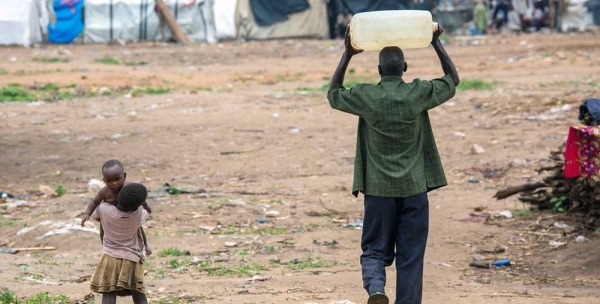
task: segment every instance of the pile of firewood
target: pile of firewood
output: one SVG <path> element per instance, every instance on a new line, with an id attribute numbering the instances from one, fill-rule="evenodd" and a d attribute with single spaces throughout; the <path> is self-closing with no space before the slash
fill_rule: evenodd
<path id="1" fill-rule="evenodd" d="M 531 183 L 526 183 L 521 185 L 508 187 L 497 192 L 494 197 L 498 199 L 503 199 L 516 194 L 520 195 L 518 199 L 523 202 L 530 204 L 539 210 L 551 209 L 557 212 L 566 213 L 577 213 L 585 216 L 588 228 L 596 228 L 594 224 L 596 218 L 600 225 L 600 181 L 597 181 L 583 177 L 568 179 L 564 177 L 564 153 L 565 145 L 563 144 L 555 151 L 551 151 L 548 161 L 550 165 L 542 167 L 536 170 L 538 173 L 549 172 L 549 175 L 545 176 L 542 181 Z"/>

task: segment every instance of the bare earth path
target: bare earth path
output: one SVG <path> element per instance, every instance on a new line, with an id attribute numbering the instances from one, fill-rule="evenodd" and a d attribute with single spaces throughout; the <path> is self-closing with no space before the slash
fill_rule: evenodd
<path id="1" fill-rule="evenodd" d="M 149 200 L 154 212 L 146 230 L 154 253 L 145 265 L 147 285 L 152 302 L 244 303 L 366 303 L 358 265 L 360 230 L 342 227 L 343 222 L 362 218 L 362 195 L 356 200 L 350 193 L 357 118 L 330 109 L 323 90 L 341 55 L 341 41 L 281 41 L 186 46 L 182 47 L 158 45 L 49 47 L 44 49 L 0 48 L 0 88 L 10 83 L 40 87 L 51 82 L 69 91 L 69 86 L 114 94 L 53 102 L 0 104 L 0 190 L 15 194 L 29 203 L 15 208 L 0 204 L 0 243 L 15 247 L 54 246 L 57 250 L 0 255 L 0 285 L 28 297 L 44 291 L 82 301 L 90 292 L 86 276 L 91 275 L 102 252 L 97 233 L 71 230 L 64 234 L 41 237 L 47 232 L 64 226 L 80 216 L 93 193 L 88 191 L 88 179 L 100 178 L 100 165 L 113 157 L 123 161 L 130 181 L 142 182 L 154 191 Z M 600 239 L 591 231 L 581 231 L 589 241 L 551 249 L 548 236 L 525 233 L 539 220 L 543 227 L 559 220 L 576 224 L 573 218 L 538 212 L 524 217 L 483 222 L 468 216 L 476 206 L 485 206 L 488 213 L 528 208 L 513 198 L 496 202 L 491 196 L 503 186 L 539 179 L 535 170 L 546 156 L 564 141 L 569 126 L 577 123 L 578 105 L 586 98 L 600 96 L 600 40 L 598 34 L 563 35 L 493 36 L 472 45 L 457 37 L 447 47 L 463 80 L 480 79 L 494 86 L 485 90 L 460 90 L 454 99 L 430 113 L 438 146 L 450 185 L 429 195 L 431 223 L 424 280 L 424 303 L 598 303 L 600 298 L 599 251 Z M 441 77 L 441 69 L 432 49 L 406 50 L 409 69 L 405 79 Z M 362 53 L 352 60 L 347 81 L 377 82 L 376 53 Z M 480 249 L 490 249 L 504 245 L 507 252 L 487 255 L 488 259 L 510 258 L 514 266 L 492 270 L 468 268 L 473 254 Z M 40 196 L 38 184 L 54 187 L 60 183 L 69 191 L 62 197 Z M 166 181 L 180 189 L 206 189 L 205 193 L 170 195 L 160 188 Z M 170 87 L 167 94 L 129 94 L 133 89 Z M 159 256 L 168 247 L 188 252 L 182 256 Z M 120 64 L 111 65 L 94 62 L 107 56 L 120 60 Z M 389 269 L 389 294 L 393 297 L 395 271 Z M 256 222 L 269 211 L 279 212 L 266 223 Z M 502 168 L 504 173 L 487 179 L 483 173 Z M 471 153 L 474 144 L 485 148 L 482 154 Z M 53 63 L 51 58 L 68 58 L 68 62 Z M 246 281 L 257 274 L 265 280 Z"/>

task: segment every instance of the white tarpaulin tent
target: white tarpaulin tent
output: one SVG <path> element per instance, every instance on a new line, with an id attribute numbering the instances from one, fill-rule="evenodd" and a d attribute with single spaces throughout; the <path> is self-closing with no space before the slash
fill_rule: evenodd
<path id="1" fill-rule="evenodd" d="M 291 38 L 317 38 L 324 39 L 329 37 L 329 28 L 327 12 L 327 3 L 322 0 L 309 0 L 310 8 L 304 11 L 289 15 L 287 21 L 281 22 L 268 26 L 260 26 L 256 24 L 250 4 L 250 0 L 238 0 L 236 19 L 236 23 L 238 30 L 238 38 L 247 39 L 268 39 Z"/>
<path id="2" fill-rule="evenodd" d="M 151 40 L 158 40 L 162 38 L 159 28 L 159 18 L 155 10 L 155 0 L 85 0 L 85 26 L 84 43 L 105 43 L 117 39 L 133 42 Z M 187 1 L 183 0 L 165 0 L 179 25 L 191 41 L 198 42 L 212 42 L 216 41 L 212 16 L 212 0 Z M 171 37 L 171 32 L 165 22 L 165 36 Z"/>
<path id="3" fill-rule="evenodd" d="M 561 30 L 564 32 L 572 30 L 577 30 L 582 32 L 587 30 L 587 28 L 594 25 L 592 12 L 588 11 L 588 10 L 584 4 L 588 1 L 586 0 L 570 0 L 567 5 L 566 10 L 559 15 L 559 22 Z"/>
<path id="4" fill-rule="evenodd" d="M 46 32 L 49 21 L 49 15 L 46 0 L 0 0 L 0 29 L 3 31 L 0 35 L 0 45 L 19 45 L 28 47 L 33 44 L 42 42 L 43 36 Z"/>
<path id="5" fill-rule="evenodd" d="M 217 40 L 229 40 L 237 38 L 237 33 L 235 20 L 236 14 L 237 4 L 238 0 L 216 0 L 213 4 L 213 14 L 216 34 Z"/>

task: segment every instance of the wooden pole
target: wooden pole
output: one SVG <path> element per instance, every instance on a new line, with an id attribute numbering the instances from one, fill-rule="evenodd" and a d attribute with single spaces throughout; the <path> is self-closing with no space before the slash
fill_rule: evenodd
<path id="1" fill-rule="evenodd" d="M 20 251 L 42 251 L 51 250 L 55 250 L 56 248 L 52 246 L 47 246 L 45 247 L 33 247 L 15 248 L 11 248 L 9 249 Z"/>
<path id="2" fill-rule="evenodd" d="M 187 44 L 191 44 L 191 42 L 179 26 L 174 17 L 168 6 L 164 2 L 163 0 L 156 0 L 156 4 L 157 4 L 160 10 L 162 15 L 160 17 L 164 18 L 172 32 L 178 42 L 181 42 Z"/>

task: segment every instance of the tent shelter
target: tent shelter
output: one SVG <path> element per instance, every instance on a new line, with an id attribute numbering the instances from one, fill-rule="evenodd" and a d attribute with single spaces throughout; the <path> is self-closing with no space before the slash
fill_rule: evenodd
<path id="1" fill-rule="evenodd" d="M 2 29 L 2 33 L 0 36 L 0 45 L 21 45 L 27 47 L 43 41 L 43 37 L 46 32 L 46 27 L 49 22 L 49 13 L 46 0 L 2 0 L 0 3 L 0 29 Z"/>
<path id="2" fill-rule="evenodd" d="M 237 4 L 238 0 L 216 0 L 213 5 L 212 12 L 214 20 L 216 36 L 217 40 L 228 39 L 237 39 L 237 33 L 235 20 Z"/>
<path id="3" fill-rule="evenodd" d="M 288 15 L 286 20 L 266 26 L 259 26 L 256 21 L 251 4 L 251 0 L 238 0 L 236 16 L 236 26 L 238 30 L 238 38 L 245 39 L 269 39 L 292 38 L 318 38 L 323 39 L 329 37 L 329 28 L 327 16 L 327 3 L 322 0 L 308 0 L 309 7 L 305 10 Z M 277 0 L 283 2 L 290 0 Z"/>
<path id="4" fill-rule="evenodd" d="M 117 39 L 134 42 L 161 39 L 159 27 L 159 17 L 155 10 L 155 0 L 85 0 L 85 28 L 84 43 L 105 43 Z M 211 42 L 215 40 L 211 5 L 214 0 L 198 0 L 189 5 L 192 1 L 165 0 L 178 23 L 191 41 L 198 42 Z M 172 35 L 165 23 L 165 34 L 168 38 Z"/>

